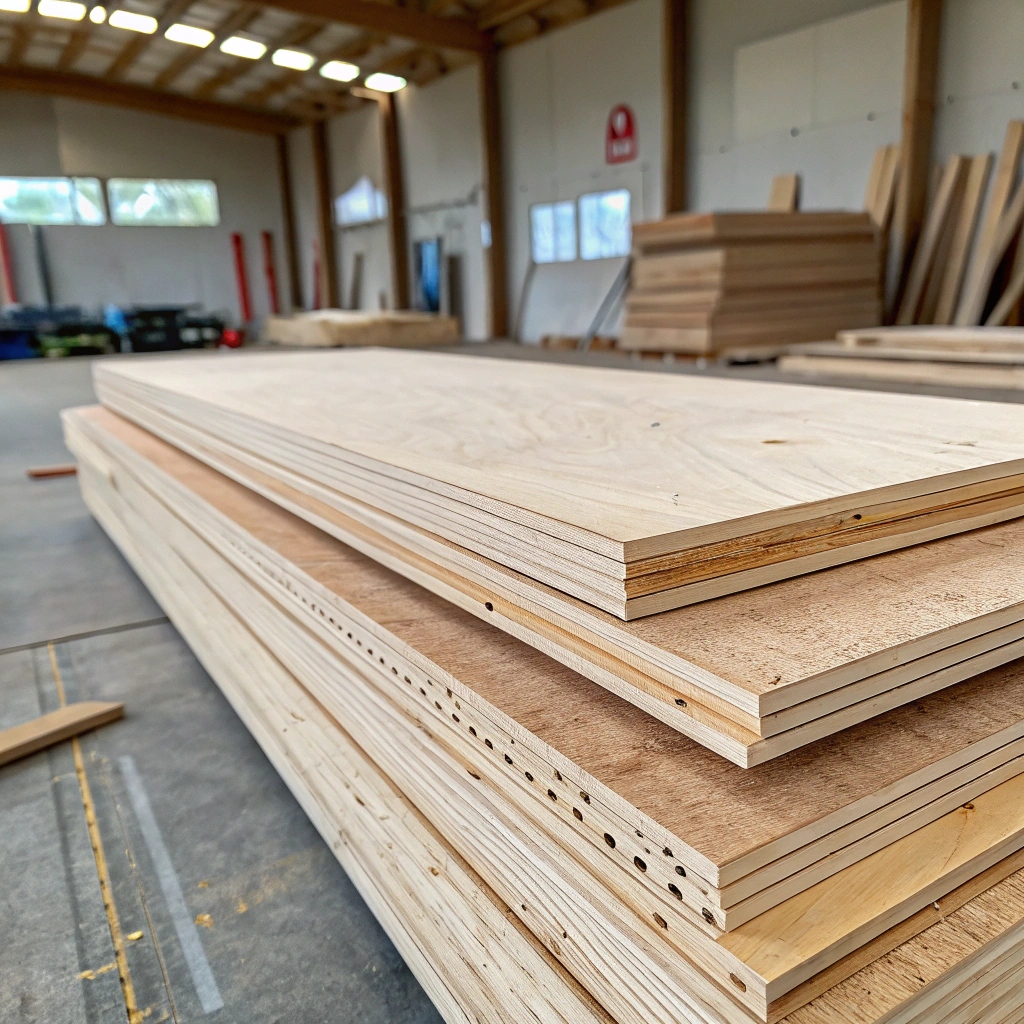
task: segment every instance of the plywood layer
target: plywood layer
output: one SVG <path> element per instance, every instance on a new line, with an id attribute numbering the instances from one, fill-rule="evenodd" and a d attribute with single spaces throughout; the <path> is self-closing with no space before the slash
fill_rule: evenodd
<path id="1" fill-rule="evenodd" d="M 1024 544 L 1016 522 L 833 569 L 825 576 L 795 579 L 733 597 L 626 624 L 425 533 L 408 529 L 358 502 L 339 502 L 335 493 L 140 405 L 133 410 L 134 417 L 182 448 L 375 559 L 555 657 L 737 763 L 754 765 L 1019 655 L 1010 632 L 1020 620 L 1024 592 L 1012 589 L 1020 577 L 1007 570 L 1015 544 Z M 977 655 L 988 660 L 982 667 L 969 661 Z"/>
<path id="2" fill-rule="evenodd" d="M 766 1003 L 760 1012 L 753 997 L 758 992 L 764 999 L 774 999 L 802 980 L 808 979 L 837 958 L 850 942 L 859 945 L 883 933 L 888 924 L 906 915 L 909 908 L 917 909 L 950 889 L 965 872 L 974 874 L 999 860 L 1000 852 L 1009 846 L 1011 852 L 1016 842 L 1013 810 L 1020 802 L 1012 780 L 981 795 L 973 801 L 971 820 L 964 821 L 960 812 L 945 815 L 924 828 L 862 862 L 861 866 L 841 873 L 834 883 L 821 883 L 798 900 L 782 904 L 776 910 L 717 940 L 715 947 L 719 952 L 716 960 L 701 933 L 690 926 L 689 936 L 679 922 L 669 926 L 660 921 L 656 912 L 654 925 L 647 916 L 650 934 L 670 943 L 692 943 L 691 954 L 702 956 L 699 960 L 724 987 L 723 991 L 728 994 L 734 975 L 719 974 L 729 963 L 729 956 L 736 958 L 736 967 L 757 992 L 751 993 L 732 987 L 731 996 L 762 1016 L 768 1011 Z M 99 488 L 109 500 L 143 502 L 135 516 L 135 529 L 149 529 L 148 546 L 155 549 L 169 542 L 183 552 L 194 568 L 213 573 L 210 579 L 215 588 L 232 588 L 236 585 L 225 581 L 236 576 L 217 570 L 211 561 L 219 558 L 195 535 L 181 531 L 181 524 L 175 526 L 172 518 L 161 526 L 156 505 L 149 506 L 155 498 L 145 498 L 120 467 L 117 460 L 101 454 L 89 460 L 92 469 L 82 477 L 85 488 Z M 382 687 L 395 676 L 394 669 L 389 673 L 387 662 L 396 656 L 397 652 L 388 647 L 381 658 L 382 668 L 376 668 L 376 651 L 367 649 L 364 641 L 358 654 L 363 666 L 359 676 L 370 685 L 370 674 L 377 673 L 382 682 L 372 683 L 373 687 Z M 360 712 L 356 692 L 351 692 L 348 697 L 335 702 L 340 714 L 353 714 L 353 726 L 369 730 L 370 706 Z M 531 820 L 536 821 L 548 816 L 553 835 L 559 835 L 554 808 L 561 802 L 553 798 L 550 790 L 532 805 Z M 262 598 L 263 604 L 253 605 L 254 616 L 247 611 L 240 613 L 270 644 L 277 644 L 279 634 L 269 619 L 264 623 L 258 617 L 258 609 L 265 606 L 267 600 Z M 410 748 L 407 743 L 399 743 L 393 754 L 396 721 L 386 733 L 392 739 L 377 748 L 377 756 L 396 757 L 395 770 L 401 770 L 401 758 L 397 751 Z M 478 767 L 468 770 L 471 777 L 484 776 L 483 785 L 501 785 L 491 768 L 484 766 L 485 755 L 469 755 Z M 326 612 L 309 609 L 310 622 L 319 625 L 323 637 L 334 637 L 337 632 L 326 625 Z M 576 848 L 575 855 L 581 865 L 589 864 L 589 870 L 605 870 L 599 866 L 605 862 L 585 857 L 583 848 Z M 285 645 L 277 650 L 277 657 L 291 658 L 294 640 L 284 641 L 284 633 L 279 636 Z M 435 823 L 440 828 L 449 803 L 432 804 L 432 813 L 439 815 Z M 388 685 L 403 693 L 415 692 L 411 685 L 396 677 Z M 434 734 L 448 717 L 439 704 L 438 714 L 429 729 Z M 591 794 L 580 817 L 589 816 L 601 797 Z M 309 647 L 309 654 L 295 663 L 305 665 L 304 673 L 312 671 L 315 663 L 308 660 L 315 648 Z M 453 712 L 454 723 L 446 727 L 452 731 L 466 730 L 467 725 Z M 293 615 L 307 603 L 307 599 L 296 591 Z M 714 1005 L 722 1006 L 721 997 L 708 990 L 702 994 Z M 547 783 L 551 786 L 563 781 L 563 776 L 556 770 Z M 510 739 L 512 745 L 506 748 L 511 755 L 520 756 L 517 745 Z M 430 801 L 432 790 L 419 789 L 422 799 Z M 616 999 L 615 990 L 605 985 L 607 999 Z M 415 787 L 418 783 L 415 773 L 407 777 L 407 784 Z M 266 529 L 281 535 L 280 527 L 271 522 Z M 738 1019 L 726 1007 L 724 1020 L 732 1021 Z M 585 936 L 573 934 L 570 947 L 576 940 L 585 944 Z M 457 776 L 465 777 L 465 770 L 460 766 L 453 766 Z M 571 969 L 584 970 L 578 962 L 566 965 Z M 524 818 L 519 827 L 529 830 L 530 824 Z M 765 934 L 773 936 L 767 943 L 757 937 Z M 650 871 L 645 867 L 638 874 L 646 878 Z M 325 689 L 321 699 L 334 700 Z M 659 1015 L 659 1019 L 677 1019 L 674 1015 Z M 76 443 L 73 425 L 68 438 Z M 194 556 L 188 553 L 196 544 L 198 553 Z M 700 981 L 690 973 L 690 985 Z M 631 905 L 634 897 L 626 895 L 626 904 Z M 595 984 L 600 984 L 602 979 L 591 974 Z M 494 871 L 496 866 L 488 861 L 487 870 Z M 640 991 L 634 983 L 630 996 Z M 483 856 L 482 848 L 475 847 L 477 856 Z M 503 759 L 511 765 L 514 758 L 507 756 Z M 621 979 L 629 984 L 628 971 Z M 365 742 L 371 742 L 372 736 L 367 732 Z M 649 1012 L 638 1019 L 651 1019 Z M 460 709 L 464 715 L 472 715 L 471 711 Z M 427 756 L 429 748 L 423 747 L 423 756 Z M 915 849 L 924 852 L 923 856 L 914 854 Z M 610 870 L 622 870 L 613 863 Z M 886 885 L 880 888 L 878 882 L 883 879 Z M 460 687 L 464 699 L 468 691 Z M 447 698 L 450 702 L 454 695 L 449 691 Z M 522 741 L 526 738 L 521 731 L 518 738 Z M 849 900 L 850 893 L 855 893 L 856 899 Z M 623 851 L 616 846 L 616 857 Z M 230 491 L 233 485 L 223 481 Z M 562 949 L 555 945 L 557 956 Z M 842 907 L 846 908 L 844 913 L 837 913 Z M 438 742 L 445 742 L 438 733 Z M 438 690 L 439 699 L 445 699 Z M 528 910 L 524 901 L 522 910 Z M 83 450 L 89 453 L 88 444 Z"/>

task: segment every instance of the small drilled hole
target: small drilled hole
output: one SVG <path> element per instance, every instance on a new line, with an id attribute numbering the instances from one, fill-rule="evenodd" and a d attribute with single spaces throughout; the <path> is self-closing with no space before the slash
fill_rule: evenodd
<path id="1" fill-rule="evenodd" d="M 604 834 L 604 839 L 606 843 L 609 847 L 614 849 L 616 844 L 614 837 L 607 833 Z"/>
<path id="2" fill-rule="evenodd" d="M 557 801 L 557 796 L 553 790 L 548 789 L 547 794 L 552 801 Z"/>
<path id="3" fill-rule="evenodd" d="M 471 771 L 467 769 L 468 773 L 473 778 L 477 780 L 480 780 L 480 776 Z"/>
<path id="4" fill-rule="evenodd" d="M 588 804 L 591 802 L 589 795 L 582 791 L 580 793 L 581 798 Z"/>
<path id="5" fill-rule="evenodd" d="M 507 764 L 511 765 L 513 764 L 513 760 L 510 756 L 506 754 L 504 758 L 507 763 Z"/>
<path id="6" fill-rule="evenodd" d="M 686 877 L 686 871 L 684 867 L 678 864 L 675 868 L 675 872 L 682 877 Z"/>
<path id="7" fill-rule="evenodd" d="M 494 610 L 493 605 L 491 602 L 485 602 L 485 607 L 489 612 Z"/>
<path id="8" fill-rule="evenodd" d="M 491 741 L 490 740 L 485 738 L 484 743 L 485 741 L 485 744 L 488 748 L 493 749 L 493 745 Z"/>
<path id="9" fill-rule="evenodd" d="M 669 928 L 667 922 L 658 912 L 653 914 L 654 919 L 661 928 L 665 929 Z"/>
<path id="10" fill-rule="evenodd" d="M 687 703 L 684 699 L 680 698 L 675 698 L 675 704 L 682 707 L 686 707 Z"/>
<path id="11" fill-rule="evenodd" d="M 411 679 L 407 676 L 402 677 L 406 683 L 411 685 L 412 683 Z"/>
<path id="12" fill-rule="evenodd" d="M 459 717 L 453 713 L 452 714 L 452 719 L 457 723 L 461 722 L 460 721 Z"/>
<path id="13" fill-rule="evenodd" d="M 671 849 L 666 846 L 663 850 L 663 854 L 667 857 L 671 858 L 673 855 Z"/>
<path id="14" fill-rule="evenodd" d="M 474 736 L 475 737 L 477 736 L 477 732 L 475 728 L 476 727 L 470 726 L 469 729 L 470 734 Z"/>
<path id="15" fill-rule="evenodd" d="M 527 780 L 531 782 L 534 781 L 534 776 L 528 771 L 524 773 Z"/>
<path id="16" fill-rule="evenodd" d="M 677 899 L 682 900 L 682 893 L 680 889 L 673 883 L 669 883 L 668 886 L 669 891 L 673 893 L 673 894 Z"/>
<path id="17" fill-rule="evenodd" d="M 645 862 L 637 855 L 634 859 L 634 863 L 637 868 L 642 872 L 646 872 L 647 866 Z"/>
<path id="18" fill-rule="evenodd" d="M 579 821 L 583 821 L 583 816 L 581 812 L 577 808 L 573 808 L 573 814 Z"/>
<path id="19" fill-rule="evenodd" d="M 434 704 L 438 711 L 442 710 L 442 708 L 439 702 L 434 700 Z"/>
<path id="20" fill-rule="evenodd" d="M 554 773 L 555 777 L 558 781 L 562 781 L 562 777 L 561 773 L 557 770 L 555 770 Z"/>
<path id="21" fill-rule="evenodd" d="M 746 992 L 747 987 L 743 981 L 739 977 L 732 973 L 730 973 L 729 977 L 731 982 L 735 985 L 742 991 Z"/>
<path id="22" fill-rule="evenodd" d="M 426 690 L 421 687 L 420 686 L 419 691 L 425 698 L 426 696 Z"/>
<path id="23" fill-rule="evenodd" d="M 710 910 L 704 907 L 701 912 L 705 920 L 710 924 L 714 924 L 715 922 L 714 917 Z"/>

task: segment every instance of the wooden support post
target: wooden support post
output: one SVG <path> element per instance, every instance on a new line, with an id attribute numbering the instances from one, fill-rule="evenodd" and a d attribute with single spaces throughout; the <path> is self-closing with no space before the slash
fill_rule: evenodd
<path id="1" fill-rule="evenodd" d="M 505 212 L 501 134 L 501 115 L 497 55 L 492 49 L 480 57 L 482 136 L 484 151 L 484 180 L 486 200 L 486 214 L 490 229 L 490 245 L 486 253 L 489 293 L 489 313 L 488 329 L 490 338 L 503 338 L 508 336 L 509 322 Z"/>
<path id="2" fill-rule="evenodd" d="M 687 0 L 663 0 L 664 27 L 663 78 L 664 128 L 664 201 L 666 214 L 687 210 L 687 88 L 688 70 L 687 47 Z"/>
<path id="3" fill-rule="evenodd" d="M 896 202 L 893 237 L 900 283 L 895 298 L 895 309 L 899 306 L 909 269 L 924 222 L 928 193 L 936 96 L 942 0 L 908 0 L 900 172 Z"/>
<path id="4" fill-rule="evenodd" d="M 396 97 L 394 93 L 380 94 L 378 102 L 381 118 L 381 125 L 384 154 L 385 180 L 389 219 L 392 278 L 392 308 L 399 310 L 408 309 L 410 304 L 409 260 L 404 179 Z"/>
<path id="5" fill-rule="evenodd" d="M 290 297 L 289 310 L 303 307 L 295 226 L 294 203 L 287 134 L 276 135 L 279 184 L 281 194 L 284 232 L 283 238 Z"/>
<path id="6" fill-rule="evenodd" d="M 321 295 L 327 308 L 340 308 L 340 303 L 332 204 L 332 193 L 326 120 L 319 120 L 312 124 L 313 150 L 316 185 L 319 238 L 319 260 L 322 277 Z"/>

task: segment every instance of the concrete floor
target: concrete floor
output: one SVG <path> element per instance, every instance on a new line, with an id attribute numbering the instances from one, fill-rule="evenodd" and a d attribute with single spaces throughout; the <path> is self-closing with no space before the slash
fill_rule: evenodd
<path id="1" fill-rule="evenodd" d="M 59 362 L 0 363 L 0 729 L 58 706 L 58 676 L 69 700 L 92 698 L 125 701 L 127 718 L 82 739 L 82 763 L 109 877 L 111 907 L 106 909 L 83 806 L 83 781 L 68 743 L 0 769 L 0 1021 L 69 1024 L 126 1021 L 126 997 L 134 998 L 144 1021 L 195 1021 L 369 1024 L 425 1024 L 439 1017 L 335 860 L 221 694 L 82 504 L 74 477 L 33 482 L 24 477 L 27 466 L 68 461 L 56 414 L 63 407 L 92 402 L 89 359 Z M 547 353 L 506 344 L 470 347 L 475 354 L 780 380 L 772 366 L 697 369 L 691 364 L 639 363 L 608 354 Z M 917 388 L 906 390 L 1020 402 L 1024 394 Z M 113 934 L 124 935 L 127 977 L 117 970 Z"/>

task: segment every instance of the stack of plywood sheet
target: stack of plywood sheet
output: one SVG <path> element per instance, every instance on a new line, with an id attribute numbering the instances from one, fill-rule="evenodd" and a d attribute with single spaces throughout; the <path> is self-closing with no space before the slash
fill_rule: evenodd
<path id="1" fill-rule="evenodd" d="M 331 348 L 361 346 L 411 348 L 456 344 L 460 339 L 460 327 L 457 318 L 428 313 L 379 311 L 375 312 L 349 311 L 328 309 L 307 313 L 267 317 L 262 334 L 262 341 L 274 344 L 304 348 Z"/>
<path id="2" fill-rule="evenodd" d="M 241 362 L 220 377 L 209 360 L 105 364 L 96 373 L 104 408 L 68 411 L 64 426 L 88 505 L 136 567 L 279 768 L 449 1021 L 773 1022 L 1016 1021 L 1024 959 L 1024 670 L 1021 666 L 1024 536 L 1020 502 L 1024 409 L 853 393 L 781 387 L 710 381 L 701 407 L 684 378 L 622 373 L 520 364 L 405 353 L 336 353 L 337 377 L 321 356 L 291 356 L 268 393 L 258 377 L 272 356 Z M 769 585 L 630 622 L 530 576 L 516 544 L 591 567 L 597 522 L 620 543 L 665 536 L 707 561 L 816 535 L 841 552 L 814 576 L 791 564 Z M 882 530 L 882 555 L 843 541 L 836 529 L 868 520 Z M 395 401 L 346 408 L 379 374 Z M 337 388 L 330 437 L 314 415 L 318 392 Z M 765 566 L 797 562 L 807 552 L 788 548 Z M 731 530 L 687 539 L 711 519 Z M 445 537 L 457 510 L 466 543 Z M 447 380 L 452 400 L 438 407 L 439 381 Z M 922 522 L 893 534 L 902 515 Z"/>
<path id="3" fill-rule="evenodd" d="M 634 258 L 620 348 L 712 354 L 727 348 L 766 345 L 832 338 L 838 329 L 876 325 L 881 322 L 879 233 L 869 213 L 752 212 L 674 215 L 662 221 L 637 225 L 633 232 Z"/>
<path id="4" fill-rule="evenodd" d="M 870 330 L 840 332 L 836 342 L 790 346 L 779 356 L 779 367 L 785 372 L 920 384 L 1014 390 L 1024 389 L 1024 327 L 895 327 Z"/>
<path id="5" fill-rule="evenodd" d="M 976 659 L 1016 658 L 1019 593 L 1011 601 L 984 556 L 1003 557 L 965 531 L 1001 523 L 997 546 L 1019 547 L 1017 516 L 1024 507 L 1024 410 L 929 399 L 814 391 L 805 388 L 433 355 L 367 352 L 233 361 L 229 373 L 195 372 L 195 361 L 106 364 L 96 370 L 97 388 L 105 404 L 395 570 L 541 649 L 740 764 L 752 764 L 799 746 L 980 670 Z M 636 550 L 648 575 L 606 577 L 607 595 L 589 585 L 604 567 Z M 934 591 L 955 562 L 964 589 L 935 604 Z M 865 603 L 889 615 L 884 635 L 857 610 Z M 797 641 L 807 655 L 781 666 L 775 653 Z M 652 593 L 651 578 L 675 561 L 669 588 Z M 854 628 L 860 637 L 858 658 L 837 657 Z M 799 576 L 831 565 L 832 587 Z M 894 598 L 889 575 L 920 581 Z M 886 559 L 841 565 L 883 551 Z M 729 593 L 736 596 L 708 605 L 694 602 Z M 401 415 L 391 402 L 395 394 L 407 396 Z M 905 548 L 954 534 L 945 544 Z M 772 581 L 777 589 L 741 592 Z"/>

